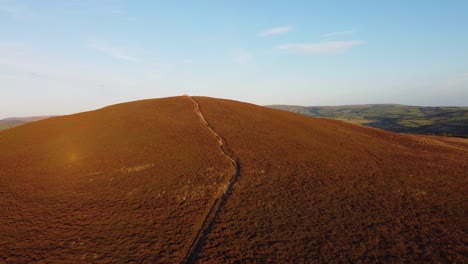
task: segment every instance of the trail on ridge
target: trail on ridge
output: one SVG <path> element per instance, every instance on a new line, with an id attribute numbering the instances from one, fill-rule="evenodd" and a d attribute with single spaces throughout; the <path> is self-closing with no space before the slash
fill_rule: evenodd
<path id="1" fill-rule="evenodd" d="M 234 168 L 234 174 L 230 176 L 228 181 L 224 186 L 222 192 L 217 193 L 212 205 L 207 212 L 201 225 L 196 232 L 196 234 L 186 253 L 182 263 L 194 263 L 197 259 L 200 252 L 208 235 L 211 231 L 223 207 L 226 203 L 231 193 L 231 190 L 239 175 L 240 167 L 238 161 L 229 153 L 232 153 L 222 138 L 218 135 L 207 121 L 201 111 L 199 104 L 194 97 L 188 96 L 195 105 L 195 111 L 201 120 L 206 126 L 217 140 L 222 153 L 231 163 Z"/>

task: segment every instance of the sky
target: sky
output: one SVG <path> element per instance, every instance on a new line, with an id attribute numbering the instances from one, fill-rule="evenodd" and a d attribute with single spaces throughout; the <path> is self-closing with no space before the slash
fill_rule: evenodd
<path id="1" fill-rule="evenodd" d="M 0 0 L 0 117 L 67 114 L 90 110 L 121 102 L 186 94 L 226 98 L 258 104 L 331 105 L 381 103 L 440 106 L 468 106 L 468 1 L 395 0 L 323 1 L 306 0 L 302 1 L 202 0 L 197 1 L 51 0 L 40 1 L 12 0 Z"/>

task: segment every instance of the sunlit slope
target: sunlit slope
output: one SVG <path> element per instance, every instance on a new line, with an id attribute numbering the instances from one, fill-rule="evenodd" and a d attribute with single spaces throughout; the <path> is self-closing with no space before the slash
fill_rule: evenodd
<path id="1" fill-rule="evenodd" d="M 236 156 L 240 165 L 240 174 L 231 194 L 200 255 L 199 261 L 218 263 L 235 261 L 250 262 L 294 263 L 375 261 L 380 262 L 424 261 L 435 262 L 463 262 L 464 258 L 467 226 L 466 222 L 468 161 L 468 150 L 466 146 L 424 137 L 402 135 L 331 120 L 313 118 L 238 102 L 201 97 L 196 97 L 207 120 L 225 141 Z"/>
<path id="2" fill-rule="evenodd" d="M 89 112 L 47 119 L 0 132 L 0 262 L 15 263 L 48 262 L 59 263 L 178 263 L 183 262 L 228 263 L 405 262 L 464 262 L 466 237 L 468 149 L 466 142 L 423 136 L 402 135 L 331 120 L 313 118 L 239 102 L 202 97 L 186 96 L 124 103 Z"/>
<path id="3" fill-rule="evenodd" d="M 29 263 L 35 261 L 69 263 L 89 263 L 94 262 L 121 263 L 131 261 L 152 263 L 157 262 L 178 262 L 182 259 L 196 229 L 203 217 L 208 203 L 219 189 L 224 179 L 231 171 L 230 164 L 222 155 L 216 141 L 194 111 L 194 105 L 188 96 L 164 99 L 148 100 L 116 105 L 94 111 L 49 119 L 0 132 L 0 262 Z"/>

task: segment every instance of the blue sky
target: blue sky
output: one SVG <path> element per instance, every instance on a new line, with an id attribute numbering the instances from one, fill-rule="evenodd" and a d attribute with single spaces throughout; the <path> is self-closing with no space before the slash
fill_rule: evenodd
<path id="1" fill-rule="evenodd" d="M 98 0 L 66 1 L 54 0 L 42 1 L 0 0 L 0 117 L 71 113 L 99 108 L 113 103 L 186 94 L 227 98 L 261 104 L 333 105 L 375 103 L 396 103 L 416 105 L 468 105 L 468 1 L 332 1 L 242 1 L 124 1 Z"/>

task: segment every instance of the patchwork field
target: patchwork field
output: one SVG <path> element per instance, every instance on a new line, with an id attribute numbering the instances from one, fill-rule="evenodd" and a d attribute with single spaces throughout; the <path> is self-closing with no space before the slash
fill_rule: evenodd
<path id="1" fill-rule="evenodd" d="M 333 120 L 315 118 L 239 102 L 205 97 L 182 96 L 125 103 L 75 115 L 56 117 L 0 131 L 0 263 L 107 263 L 126 262 L 149 263 L 266 263 L 374 262 L 464 262 L 466 258 L 468 147 L 466 139 L 451 140 L 433 136 L 404 135 Z"/>
<path id="2" fill-rule="evenodd" d="M 285 105 L 274 105 L 268 107 L 279 109 L 311 116 L 341 120 L 395 132 L 436 135 L 466 137 L 468 137 L 468 107 L 428 107 L 397 105 L 380 105 L 361 105 L 339 106 L 327 106 L 309 107 Z"/>

